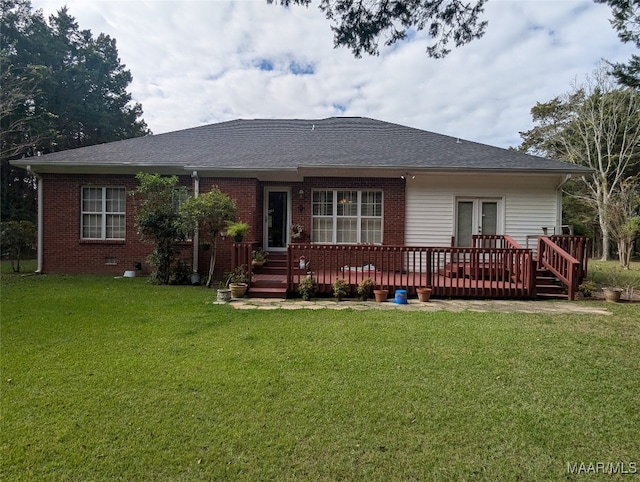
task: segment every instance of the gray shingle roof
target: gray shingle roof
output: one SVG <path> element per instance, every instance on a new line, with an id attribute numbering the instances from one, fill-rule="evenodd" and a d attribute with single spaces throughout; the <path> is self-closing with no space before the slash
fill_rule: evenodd
<path id="1" fill-rule="evenodd" d="M 156 135 L 59 152 L 19 161 L 15 164 L 47 166 L 49 171 L 57 165 L 69 167 L 116 167 L 120 166 L 165 167 L 210 170 L 224 169 L 257 170 L 294 170 L 300 168 L 332 168 L 336 166 L 360 168 L 393 168 L 417 170 L 472 170 L 547 171 L 578 174 L 589 171 L 579 166 L 547 159 L 408 127 L 367 118 L 352 118 L 341 117 L 315 120 L 235 120 Z"/>

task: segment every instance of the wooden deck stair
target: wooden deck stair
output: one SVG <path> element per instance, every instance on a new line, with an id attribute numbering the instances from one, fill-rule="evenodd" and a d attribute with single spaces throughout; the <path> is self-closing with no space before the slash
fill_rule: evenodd
<path id="1" fill-rule="evenodd" d="M 537 267 L 535 273 L 535 277 L 536 297 L 539 299 L 568 299 L 568 296 L 566 288 L 558 278 L 554 276 L 551 272 L 538 266 L 537 260 L 533 260 Z"/>
<path id="2" fill-rule="evenodd" d="M 247 295 L 251 298 L 272 298 L 287 299 L 287 282 L 286 278 L 287 272 L 287 257 L 286 253 L 269 253 L 267 257 L 267 262 L 260 268 L 254 267 L 250 288 Z"/>

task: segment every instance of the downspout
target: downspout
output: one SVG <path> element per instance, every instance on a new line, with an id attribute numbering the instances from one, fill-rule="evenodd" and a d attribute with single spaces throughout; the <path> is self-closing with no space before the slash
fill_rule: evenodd
<path id="1" fill-rule="evenodd" d="M 557 185 L 556 190 L 557 196 L 556 217 L 556 221 L 555 234 L 562 234 L 562 211 L 563 213 L 562 204 L 562 192 L 561 188 L 572 178 L 572 174 L 565 174 L 561 182 Z"/>
<path id="2" fill-rule="evenodd" d="M 43 270 L 43 178 L 34 171 L 32 169 L 30 164 L 27 168 L 28 173 L 37 178 L 37 266 L 36 273 L 41 274 Z"/>
<path id="3" fill-rule="evenodd" d="M 193 238 L 193 254 L 192 269 L 193 273 L 198 272 L 199 266 L 199 261 L 198 263 L 199 255 L 199 230 L 197 226 L 195 227 Z M 192 173 L 193 183 L 193 189 L 194 197 L 199 197 L 199 179 L 197 171 L 194 170 Z"/>

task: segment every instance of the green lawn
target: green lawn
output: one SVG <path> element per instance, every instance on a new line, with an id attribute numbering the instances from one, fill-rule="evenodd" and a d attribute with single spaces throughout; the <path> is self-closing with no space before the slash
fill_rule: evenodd
<path id="1" fill-rule="evenodd" d="M 1 360 L 2 420 L 0 430 L 0 480 L 456 480 L 579 480 L 585 476 L 568 474 L 567 464 L 635 464 L 640 473 L 640 304 L 607 305 L 613 316 L 422 312 L 308 310 L 240 311 L 210 303 L 215 293 L 202 287 L 154 287 L 144 280 L 80 276 L 25 276 L 3 273 L 1 297 Z"/>

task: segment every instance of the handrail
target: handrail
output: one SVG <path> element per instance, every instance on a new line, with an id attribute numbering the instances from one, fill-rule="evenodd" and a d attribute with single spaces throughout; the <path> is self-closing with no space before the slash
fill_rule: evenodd
<path id="1" fill-rule="evenodd" d="M 513 237 L 506 235 L 472 235 L 472 246 L 477 247 L 490 247 L 501 248 L 524 249 L 519 243 L 517 243 Z"/>
<path id="2" fill-rule="evenodd" d="M 580 265 L 578 275 L 579 283 L 587 277 L 588 257 L 588 248 L 589 238 L 584 236 L 568 235 L 554 235 L 549 237 L 550 240 L 579 261 Z"/>
<path id="3" fill-rule="evenodd" d="M 580 262 L 560 246 L 547 237 L 541 236 L 538 240 L 538 260 L 542 267 L 546 269 L 556 276 L 568 289 L 568 299 L 571 301 L 575 299 L 575 295 L 579 282 L 579 276 Z"/>

